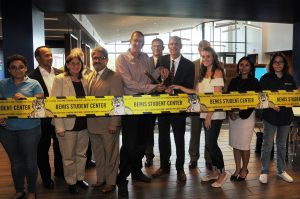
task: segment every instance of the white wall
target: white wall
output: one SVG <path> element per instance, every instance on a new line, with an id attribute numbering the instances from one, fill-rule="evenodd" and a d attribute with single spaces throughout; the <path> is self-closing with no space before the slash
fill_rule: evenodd
<path id="1" fill-rule="evenodd" d="M 262 26 L 262 53 L 263 51 L 262 58 L 262 63 L 268 63 L 269 61 L 269 56 L 265 53 L 270 52 L 281 51 L 292 50 L 293 38 L 293 25 L 291 24 L 268 23 L 267 23 L 263 23 Z"/>
<path id="2" fill-rule="evenodd" d="M 245 27 L 247 28 L 247 45 L 246 54 L 258 54 L 258 63 L 261 64 L 262 62 L 262 30 L 257 29 L 249 27 Z M 261 26 L 259 23 L 255 24 L 254 22 L 253 25 L 260 26 Z"/>

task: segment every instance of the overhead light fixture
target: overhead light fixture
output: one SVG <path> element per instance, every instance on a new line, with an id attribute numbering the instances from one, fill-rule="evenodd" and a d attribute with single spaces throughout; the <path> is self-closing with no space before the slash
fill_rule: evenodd
<path id="1" fill-rule="evenodd" d="M 232 29 L 228 28 L 227 30 L 223 30 L 222 33 L 233 31 L 239 30 L 241 28 L 237 27 L 239 28 L 230 28 Z"/>
<path id="2" fill-rule="evenodd" d="M 57 17 L 47 18 L 47 17 L 43 19 L 46 21 L 58 21 L 59 19 Z"/>
<path id="3" fill-rule="evenodd" d="M 227 27 L 230 26 L 236 25 L 239 23 L 235 22 L 230 22 L 228 23 L 217 23 L 215 24 L 215 28 Z"/>
<path id="4" fill-rule="evenodd" d="M 158 33 L 148 33 L 144 34 L 144 36 L 156 36 L 160 34 Z"/>
<path id="5" fill-rule="evenodd" d="M 193 27 L 187 27 L 185 28 L 173 29 L 172 32 L 181 31 L 186 30 L 193 29 Z"/>
<path id="6" fill-rule="evenodd" d="M 263 29 L 259 26 L 258 26 L 251 24 L 245 23 L 244 25 L 248 27 L 254 28 L 255 29 L 260 30 Z"/>
<path id="7" fill-rule="evenodd" d="M 69 32 L 73 30 L 71 29 L 45 29 L 45 31 L 49 31 L 62 32 Z"/>
<path id="8" fill-rule="evenodd" d="M 45 38 L 64 38 L 64 36 L 45 36 Z"/>

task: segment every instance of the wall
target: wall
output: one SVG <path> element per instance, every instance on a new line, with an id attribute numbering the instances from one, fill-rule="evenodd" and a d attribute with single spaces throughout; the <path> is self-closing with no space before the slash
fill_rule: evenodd
<path id="1" fill-rule="evenodd" d="M 269 61 L 269 57 L 267 53 L 269 52 L 284 51 L 292 50 L 293 38 L 293 26 L 292 24 L 288 24 L 268 23 L 263 23 L 262 26 L 262 50 L 263 54 L 262 55 L 262 63 L 268 63 Z"/>

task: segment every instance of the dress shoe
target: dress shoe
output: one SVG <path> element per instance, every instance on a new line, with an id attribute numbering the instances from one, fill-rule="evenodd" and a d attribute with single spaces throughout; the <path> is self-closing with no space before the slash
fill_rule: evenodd
<path id="1" fill-rule="evenodd" d="M 127 184 L 123 184 L 125 185 L 118 185 L 118 195 L 122 197 L 128 198 L 129 195 L 128 190 Z"/>
<path id="2" fill-rule="evenodd" d="M 82 181 L 77 181 L 76 185 L 83 189 L 88 189 L 89 185 L 86 181 L 80 180 Z"/>
<path id="3" fill-rule="evenodd" d="M 225 176 L 221 182 L 215 182 L 210 186 L 217 188 L 219 188 L 223 186 L 223 185 L 226 181 L 228 177 L 228 175 L 225 171 Z"/>
<path id="4" fill-rule="evenodd" d="M 107 193 L 112 192 L 115 188 L 115 186 L 113 185 L 106 185 L 102 187 L 101 190 L 102 193 Z"/>
<path id="5" fill-rule="evenodd" d="M 86 168 L 94 168 L 96 166 L 96 162 L 93 160 L 89 160 L 91 161 L 87 161 L 86 164 Z"/>
<path id="6" fill-rule="evenodd" d="M 241 177 L 241 174 L 242 170 L 241 169 L 240 173 L 237 178 L 236 181 L 244 181 L 246 178 L 249 172 L 247 168 L 245 177 Z"/>
<path id="7" fill-rule="evenodd" d="M 79 192 L 77 187 L 75 183 L 74 185 L 69 185 L 69 193 L 74 194 L 78 194 Z"/>
<path id="8" fill-rule="evenodd" d="M 169 174 L 170 172 L 170 168 L 159 168 L 159 169 L 155 171 L 152 175 L 153 178 L 156 178 L 162 176 L 166 174 Z"/>
<path id="9" fill-rule="evenodd" d="M 133 180 L 142 182 L 146 183 L 150 183 L 151 182 L 151 178 L 150 178 L 141 172 L 142 173 L 136 174 L 132 174 L 132 178 Z"/>
<path id="10" fill-rule="evenodd" d="M 189 166 L 190 169 L 194 169 L 197 168 L 197 161 L 190 161 Z"/>
<path id="11" fill-rule="evenodd" d="M 54 183 L 52 179 L 50 179 L 48 180 L 43 182 L 43 184 L 44 188 L 49 189 L 54 189 Z"/>
<path id="12" fill-rule="evenodd" d="M 28 199 L 36 199 L 37 198 L 37 194 L 35 193 L 28 193 L 27 198 Z"/>
<path id="13" fill-rule="evenodd" d="M 184 171 L 183 170 L 179 170 L 178 172 L 177 170 L 177 180 L 181 182 L 185 182 L 186 180 L 186 175 Z"/>
<path id="14" fill-rule="evenodd" d="M 16 193 L 15 196 L 19 195 L 17 194 L 22 194 L 17 197 L 14 198 L 19 199 L 25 199 L 26 197 L 26 193 L 24 192 L 20 193 Z"/>
<path id="15" fill-rule="evenodd" d="M 145 164 L 144 162 L 145 167 L 149 167 L 153 166 L 153 159 L 151 158 L 146 158 Z"/>

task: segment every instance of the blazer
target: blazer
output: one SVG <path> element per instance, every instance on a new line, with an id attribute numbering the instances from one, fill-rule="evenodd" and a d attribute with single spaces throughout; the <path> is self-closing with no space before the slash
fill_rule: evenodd
<path id="1" fill-rule="evenodd" d="M 200 75 L 200 70 L 201 66 L 200 61 L 201 59 L 200 58 L 194 61 L 193 62 L 195 66 L 195 74 L 194 85 L 194 89 L 195 89 L 199 81 Z"/>
<path id="2" fill-rule="evenodd" d="M 44 92 L 44 97 L 48 97 L 50 92 L 52 91 L 48 91 L 48 90 L 42 76 L 40 72 L 39 67 L 38 67 L 27 75 L 29 76 L 29 77 L 38 81 L 42 87 Z M 63 71 L 55 68 L 53 68 L 54 70 L 55 75 L 57 75 L 61 73 L 63 73 Z"/>
<path id="3" fill-rule="evenodd" d="M 64 72 L 55 77 L 50 95 L 51 96 L 76 96 L 76 93 L 71 79 L 70 76 L 65 76 Z M 60 132 L 68 130 L 72 130 L 74 128 L 75 120 L 77 118 L 54 118 L 51 123 L 55 126 L 56 132 Z M 84 76 L 81 80 L 86 95 L 87 80 Z"/>
<path id="4" fill-rule="evenodd" d="M 90 84 L 93 79 L 95 75 L 96 71 L 90 73 L 87 77 L 88 82 L 87 87 L 88 94 L 92 96 L 122 96 L 124 93 L 122 81 L 121 76 L 113 71 L 107 68 L 105 68 L 99 80 L 93 85 L 92 84 L 90 89 Z M 102 117 L 88 118 L 87 120 L 87 124 L 89 132 L 93 134 L 108 134 L 108 126 L 111 125 L 117 127 L 121 126 L 121 116 L 109 116 L 107 117 Z"/>
<path id="5" fill-rule="evenodd" d="M 174 78 L 173 82 L 170 82 L 170 78 L 168 77 L 165 81 L 166 86 L 168 86 L 172 84 L 180 85 L 185 87 L 188 88 L 193 89 L 194 85 L 195 73 L 195 68 L 194 63 L 187 59 L 181 55 L 181 59 L 180 59 L 178 67 L 176 72 Z M 160 62 L 162 66 L 166 68 L 170 71 L 170 55 L 166 55 L 164 56 L 163 56 Z M 175 89 L 175 94 L 178 93 L 182 93 L 182 91 L 176 90 Z"/>

